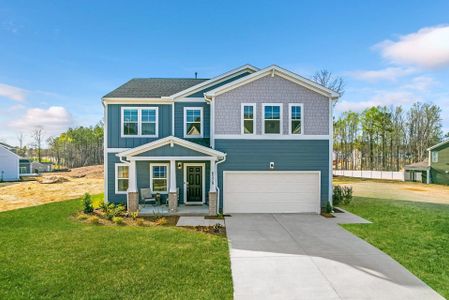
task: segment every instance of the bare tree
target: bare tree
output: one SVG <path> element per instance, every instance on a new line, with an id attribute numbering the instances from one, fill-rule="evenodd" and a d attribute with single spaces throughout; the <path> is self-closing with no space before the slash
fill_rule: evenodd
<path id="1" fill-rule="evenodd" d="M 32 130 L 33 146 L 36 149 L 37 153 L 38 161 L 41 162 L 42 156 L 42 150 L 43 134 L 44 132 L 42 127 L 40 126 L 37 127 Z"/>
<path id="2" fill-rule="evenodd" d="M 326 69 L 322 69 L 318 71 L 312 76 L 312 80 L 327 88 L 328 88 L 338 93 L 342 96 L 344 94 L 345 90 L 345 83 L 343 78 L 339 76 L 334 76 L 334 74 L 333 73 Z"/>

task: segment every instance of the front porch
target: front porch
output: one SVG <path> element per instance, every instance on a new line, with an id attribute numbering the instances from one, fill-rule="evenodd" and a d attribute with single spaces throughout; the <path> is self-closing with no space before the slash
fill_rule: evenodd
<path id="1" fill-rule="evenodd" d="M 127 209 L 131 212 L 139 211 L 139 215 L 217 215 L 217 162 L 223 159 L 225 154 L 207 147 L 174 137 L 169 137 L 164 139 L 157 141 L 117 154 L 120 159 L 128 168 Z"/>

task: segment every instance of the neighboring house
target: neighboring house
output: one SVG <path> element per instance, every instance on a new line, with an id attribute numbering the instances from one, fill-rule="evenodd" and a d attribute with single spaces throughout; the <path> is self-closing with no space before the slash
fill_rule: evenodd
<path id="1" fill-rule="evenodd" d="M 404 166 L 404 180 L 407 181 L 419 182 L 423 183 L 427 183 L 427 178 L 429 178 L 430 174 L 430 167 L 427 159 L 421 162 L 411 164 Z"/>
<path id="2" fill-rule="evenodd" d="M 446 140 L 427 149 L 429 152 L 430 181 L 432 183 L 449 185 L 449 140 Z"/>
<path id="3" fill-rule="evenodd" d="M 34 173 L 51 172 L 53 169 L 53 163 L 49 162 L 41 162 L 33 161 L 31 164 L 31 169 L 33 172 Z"/>
<path id="4" fill-rule="evenodd" d="M 19 174 L 19 161 L 20 157 L 5 146 L 0 145 L 0 181 L 15 181 L 20 179 Z"/>
<path id="5" fill-rule="evenodd" d="M 246 65 L 211 79 L 159 78 L 133 79 L 103 97 L 105 121 L 105 201 L 127 204 L 128 210 L 135 211 L 141 206 L 142 188 L 151 188 L 152 194 L 159 193 L 172 212 L 188 205 L 208 206 L 209 214 L 224 213 L 268 213 L 319 212 L 332 198 L 332 107 L 339 94 L 316 83 L 275 65 L 262 69 Z"/>
<path id="6" fill-rule="evenodd" d="M 20 175 L 27 175 L 32 174 L 32 170 L 31 165 L 32 164 L 30 159 L 22 158 L 21 157 L 19 161 L 20 167 L 19 171 Z"/>

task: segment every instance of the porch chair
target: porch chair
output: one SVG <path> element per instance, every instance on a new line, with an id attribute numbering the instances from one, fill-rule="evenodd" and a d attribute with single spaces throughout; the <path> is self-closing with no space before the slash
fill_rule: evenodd
<path id="1" fill-rule="evenodd" d="M 141 188 L 140 190 L 140 194 L 141 200 L 144 204 L 148 204 L 155 205 L 157 204 L 157 202 L 153 194 L 152 193 L 150 188 Z"/>

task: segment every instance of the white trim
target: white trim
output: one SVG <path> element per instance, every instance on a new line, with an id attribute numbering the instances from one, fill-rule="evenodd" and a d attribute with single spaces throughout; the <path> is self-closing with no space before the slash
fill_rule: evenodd
<path id="1" fill-rule="evenodd" d="M 204 134 L 204 116 L 203 107 L 197 107 L 184 107 L 183 110 L 183 137 L 186 138 L 203 138 Z M 186 116 L 187 110 L 199 110 L 200 112 L 200 119 L 201 117 L 200 124 L 200 135 L 187 135 L 186 131 L 187 129 L 187 114 Z"/>
<path id="2" fill-rule="evenodd" d="M 175 104 L 173 103 L 171 107 L 172 113 L 171 128 L 172 126 L 171 131 L 171 135 L 174 136 L 175 134 Z"/>
<path id="3" fill-rule="evenodd" d="M 184 170 L 183 174 L 184 184 L 184 194 L 183 192 L 184 198 L 183 196 L 184 204 L 191 204 L 189 205 L 196 204 L 200 204 L 199 202 L 188 202 L 187 199 L 187 167 L 190 166 L 201 166 L 202 168 L 202 199 L 201 204 L 205 203 L 205 180 L 206 180 L 205 176 L 205 172 L 206 166 L 205 168 L 205 163 L 184 163 L 183 166 Z"/>
<path id="4" fill-rule="evenodd" d="M 283 103 L 262 103 L 261 119 L 262 121 L 262 130 L 261 135 L 268 136 L 273 136 L 282 135 L 283 133 Z M 279 106 L 280 110 L 279 120 L 280 124 L 280 129 L 279 133 L 265 133 L 265 107 L 268 106 Z M 273 119 L 268 119 L 271 120 L 275 120 Z"/>
<path id="5" fill-rule="evenodd" d="M 304 107 L 303 103 L 289 103 L 288 106 L 288 134 L 290 135 L 297 136 L 304 135 Z M 300 107 L 301 109 L 301 114 L 300 118 L 301 124 L 301 132 L 298 134 L 296 134 L 292 133 L 292 107 Z"/>
<path id="6" fill-rule="evenodd" d="M 220 135 L 215 135 L 215 139 L 237 139 L 260 140 L 329 140 L 331 136 L 327 135 L 281 135 L 277 134 L 257 135 L 252 135 L 230 134 L 218 134 Z"/>
<path id="7" fill-rule="evenodd" d="M 178 103 L 203 103 L 207 101 L 203 98 L 205 97 L 195 97 L 187 98 L 188 97 L 184 98 L 177 99 L 173 102 Z"/>
<path id="8" fill-rule="evenodd" d="M 330 98 L 329 105 L 329 175 L 328 200 L 333 206 L 333 108 L 334 104 L 332 100 Z"/>
<path id="9" fill-rule="evenodd" d="M 102 100 L 103 104 L 107 105 L 108 104 L 123 104 L 127 105 L 140 104 L 153 104 L 166 105 L 170 105 L 174 103 L 171 99 L 163 98 L 103 98 Z"/>
<path id="10" fill-rule="evenodd" d="M 247 136 L 255 135 L 256 133 L 257 127 L 256 129 L 257 120 L 256 122 L 257 116 L 257 104 L 255 103 L 241 103 L 241 134 Z M 253 108 L 253 133 L 244 133 L 244 108 L 245 106 L 249 106 Z"/>
<path id="11" fill-rule="evenodd" d="M 129 157 L 134 156 L 147 151 L 169 144 L 177 144 L 184 147 L 191 149 L 195 151 L 203 153 L 210 156 L 222 158 L 226 155 L 225 153 L 209 148 L 183 139 L 171 136 L 165 138 L 159 139 L 155 141 L 118 153 L 117 156 L 123 157 L 125 156 Z"/>
<path id="12" fill-rule="evenodd" d="M 449 139 L 446 140 L 441 142 L 435 145 L 428 148 L 427 150 L 430 151 L 447 143 L 449 143 Z"/>
<path id="13" fill-rule="evenodd" d="M 208 156 L 139 156 L 137 157 L 128 157 L 129 161 L 167 161 L 171 160 L 192 161 L 202 161 L 206 160 L 210 161 L 214 161 L 218 160 L 214 157 Z"/>
<path id="14" fill-rule="evenodd" d="M 120 129 L 120 137 L 123 138 L 131 138 L 140 137 L 157 138 L 159 135 L 159 108 L 157 107 L 135 107 L 123 106 L 122 108 L 121 106 L 120 124 L 121 128 Z M 127 110 L 137 110 L 137 135 L 125 135 L 123 129 L 124 131 L 124 111 Z M 155 110 L 155 134 L 153 135 L 143 135 L 142 132 L 142 124 L 143 126 L 142 117 L 142 110 Z"/>
<path id="15" fill-rule="evenodd" d="M 240 75 L 245 72 L 250 71 L 255 72 L 259 70 L 259 69 L 251 65 L 247 64 L 240 67 L 231 70 L 227 72 L 208 80 L 202 82 L 189 88 L 177 93 L 170 96 L 173 99 L 184 97 L 190 95 L 207 88 L 211 86 L 227 80 L 228 79 Z"/>
<path id="16" fill-rule="evenodd" d="M 128 188 L 129 186 L 129 177 L 130 165 L 126 163 L 115 163 L 115 172 L 114 176 L 115 180 L 114 179 L 115 187 L 115 194 L 127 194 L 127 191 L 118 191 L 118 179 L 119 179 L 117 175 L 118 175 L 118 167 L 120 166 L 124 166 L 128 167 Z M 125 179 L 123 178 L 122 178 L 120 179 Z"/>
<path id="17" fill-rule="evenodd" d="M 210 107 L 210 135 L 210 147 L 213 149 L 215 149 L 215 105 L 214 101 L 209 103 Z"/>
<path id="18" fill-rule="evenodd" d="M 335 99 L 339 97 L 339 94 L 323 86 L 292 72 L 291 72 L 276 65 L 272 65 L 249 75 L 244 77 L 240 79 L 236 80 L 212 90 L 205 93 L 205 97 L 210 99 L 211 97 L 215 97 L 238 87 L 259 79 L 266 76 L 273 75 L 277 75 L 283 78 L 291 81 L 297 84 L 330 98 Z"/>
<path id="19" fill-rule="evenodd" d="M 170 187 L 169 188 L 170 176 L 170 164 L 168 163 L 161 163 L 157 162 L 159 163 L 151 163 L 149 164 L 150 172 L 150 177 L 149 175 L 150 180 L 150 184 L 151 192 L 154 193 L 164 194 L 168 194 Z M 166 167 L 166 183 L 167 187 L 166 191 L 155 191 L 153 188 L 153 167 L 155 167 L 156 166 L 162 166 Z"/>
<path id="20" fill-rule="evenodd" d="M 125 151 L 130 149 L 132 148 L 107 148 L 106 147 L 105 152 L 110 153 L 117 153 Z"/>
<path id="21" fill-rule="evenodd" d="M 108 111 L 108 106 L 107 104 L 103 104 L 104 108 L 104 139 L 104 148 L 105 148 L 103 152 L 104 160 L 104 199 L 104 203 L 109 203 L 108 198 L 108 155 L 109 151 L 108 144 L 108 117 L 107 119 Z"/>
<path id="22" fill-rule="evenodd" d="M 223 171 L 223 203 L 222 201 L 223 207 L 223 212 L 226 213 L 225 208 L 225 200 L 224 195 L 225 197 L 224 189 L 226 185 L 227 179 L 226 175 L 229 174 L 273 174 L 273 173 L 277 174 L 281 173 L 282 174 L 318 174 L 318 186 L 317 190 L 318 200 L 317 209 L 316 213 L 320 214 L 321 208 L 321 171 L 317 170 L 318 171 L 300 171 L 302 170 L 290 171 L 276 170 L 274 171 Z"/>

